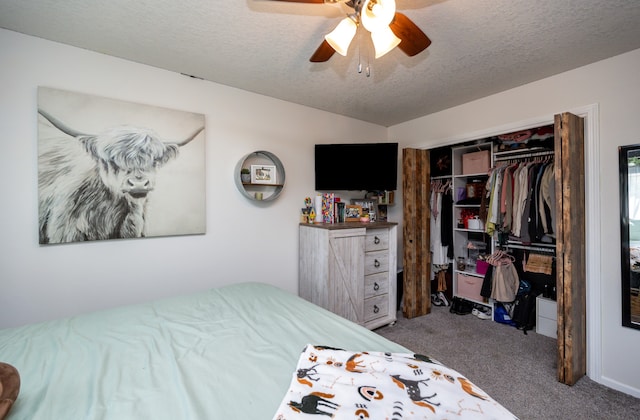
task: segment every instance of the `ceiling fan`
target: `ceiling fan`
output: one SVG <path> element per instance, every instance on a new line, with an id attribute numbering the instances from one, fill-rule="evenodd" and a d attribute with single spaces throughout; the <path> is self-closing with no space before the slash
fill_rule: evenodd
<path id="1" fill-rule="evenodd" d="M 348 48 L 356 32 L 358 26 L 361 25 L 370 32 L 375 51 L 375 57 L 379 58 L 397 46 L 408 56 L 414 56 L 428 47 L 432 42 L 418 26 L 402 13 L 396 12 L 395 0 L 275 0 L 302 3 L 342 3 L 353 9 L 353 13 L 348 14 L 331 33 L 327 34 L 321 44 L 310 58 L 310 62 L 324 62 L 329 60 L 336 51 L 341 55 L 346 56 Z"/>

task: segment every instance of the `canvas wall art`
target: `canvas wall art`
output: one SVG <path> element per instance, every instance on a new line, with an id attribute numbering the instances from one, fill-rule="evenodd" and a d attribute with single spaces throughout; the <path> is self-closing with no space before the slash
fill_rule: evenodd
<path id="1" fill-rule="evenodd" d="M 206 229 L 204 115 L 44 87 L 38 87 L 38 185 L 39 207 L 39 243 L 47 244 L 100 240 L 198 234 L 204 234 Z"/>

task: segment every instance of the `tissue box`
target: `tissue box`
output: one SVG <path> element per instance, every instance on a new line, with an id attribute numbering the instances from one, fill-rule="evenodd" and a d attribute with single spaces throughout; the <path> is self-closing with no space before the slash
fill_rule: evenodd
<path id="1" fill-rule="evenodd" d="M 482 151 L 467 153 L 462 155 L 462 175 L 487 173 L 490 168 L 490 158 L 488 150 L 482 150 Z"/>

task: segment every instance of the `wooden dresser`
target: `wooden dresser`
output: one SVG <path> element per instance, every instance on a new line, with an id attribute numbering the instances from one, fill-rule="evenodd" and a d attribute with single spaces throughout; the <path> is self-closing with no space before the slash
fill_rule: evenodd
<path id="1" fill-rule="evenodd" d="M 371 329 L 396 322 L 397 224 L 388 222 L 379 222 L 369 223 L 349 222 L 337 224 L 301 224 L 299 228 L 299 295 L 305 299 L 352 321 Z"/>

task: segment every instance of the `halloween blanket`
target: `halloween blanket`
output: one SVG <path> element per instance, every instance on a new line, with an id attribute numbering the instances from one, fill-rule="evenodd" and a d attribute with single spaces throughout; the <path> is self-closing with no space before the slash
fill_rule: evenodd
<path id="1" fill-rule="evenodd" d="M 275 420 L 314 419 L 330 418 L 335 419 L 386 419 L 393 420 L 416 419 L 517 419 L 514 415 L 457 372 L 421 355 L 401 353 L 356 352 L 317 346 L 307 345 L 300 357 L 290 387 L 273 418 Z"/>

